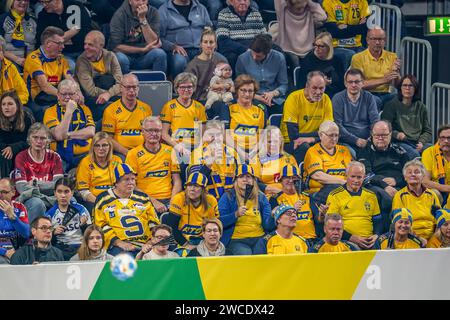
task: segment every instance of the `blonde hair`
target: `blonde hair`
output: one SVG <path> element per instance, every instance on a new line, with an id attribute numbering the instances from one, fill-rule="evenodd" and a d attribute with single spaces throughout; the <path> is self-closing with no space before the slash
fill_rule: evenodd
<path id="1" fill-rule="evenodd" d="M 108 143 L 109 147 L 109 150 L 106 158 L 109 163 L 112 159 L 113 155 L 113 146 L 111 138 L 108 133 L 104 132 L 97 132 L 94 136 L 92 140 L 91 146 L 89 150 L 89 156 L 91 161 L 96 162 L 97 162 L 96 156 L 94 152 L 94 145 L 100 141 L 101 140 L 106 139 Z"/>
<path id="2" fill-rule="evenodd" d="M 330 33 L 328 32 L 322 32 L 316 36 L 315 41 L 317 44 L 317 41 L 321 41 L 324 45 L 328 47 L 328 54 L 326 58 L 326 60 L 330 60 L 333 58 L 334 52 L 333 46 L 332 43 L 332 37 Z"/>
<path id="3" fill-rule="evenodd" d="M 252 201 L 254 206 L 254 207 L 258 207 L 259 205 L 258 195 L 260 190 L 255 177 L 253 175 L 253 182 L 254 180 L 252 192 L 248 200 Z M 239 177 L 236 177 L 234 183 L 234 189 L 236 193 L 236 202 L 237 200 L 238 207 L 243 206 L 245 205 L 244 201 L 244 197 L 240 194 L 239 188 L 237 184 L 237 179 L 238 181 Z"/>

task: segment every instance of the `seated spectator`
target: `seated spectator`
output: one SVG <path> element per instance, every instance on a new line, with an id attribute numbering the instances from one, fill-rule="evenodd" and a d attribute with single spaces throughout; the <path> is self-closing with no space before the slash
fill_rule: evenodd
<path id="1" fill-rule="evenodd" d="M 284 106 L 281 127 L 285 143 L 285 151 L 294 156 L 298 163 L 303 162 L 306 152 L 310 146 L 318 141 L 318 132 L 320 124 L 325 120 L 333 120 L 333 110 L 330 98 L 324 93 L 326 84 L 325 76 L 323 73 L 315 71 L 308 73 L 305 88 L 291 93 L 287 98 Z"/>
<path id="2" fill-rule="evenodd" d="M 211 79 L 210 82 L 207 96 L 207 100 L 205 104 L 205 109 L 209 110 L 214 102 L 219 101 L 226 103 L 228 103 L 233 100 L 233 93 L 235 92 L 234 83 L 232 79 L 232 69 L 230 65 L 224 62 L 219 62 L 214 70 L 214 75 Z M 212 114 L 212 112 L 209 113 Z"/>
<path id="3" fill-rule="evenodd" d="M 50 217 L 52 221 L 54 246 L 63 252 L 65 260 L 68 261 L 78 250 L 82 242 L 83 232 L 87 225 L 91 224 L 91 219 L 90 214 L 85 207 L 72 200 L 76 183 L 68 178 L 60 178 L 55 184 L 55 192 L 56 204 L 44 215 Z"/>
<path id="4" fill-rule="evenodd" d="M 346 89 L 336 94 L 332 100 L 334 118 L 340 129 L 340 142 L 348 147 L 353 157 L 356 158 L 358 153 L 365 147 L 369 141 L 370 135 L 370 129 L 373 124 L 380 119 L 374 96 L 369 92 L 362 89 L 363 86 L 364 76 L 360 70 L 356 69 L 349 69 L 344 76 L 344 81 Z"/>
<path id="5" fill-rule="evenodd" d="M 341 252 L 356 251 L 361 249 L 357 246 L 351 242 L 342 239 L 344 231 L 342 216 L 339 214 L 326 214 L 324 222 L 324 230 L 325 236 L 317 242 L 311 247 L 309 252 L 313 253 L 336 252 Z"/>
<path id="6" fill-rule="evenodd" d="M 219 12 L 218 23 L 216 32 L 218 41 L 219 52 L 226 57 L 231 66 L 235 66 L 238 56 L 243 53 L 248 49 L 251 42 L 256 35 L 267 32 L 266 31 L 260 12 L 256 9 L 250 6 L 250 0 L 230 0 L 230 5 Z"/>
<path id="7" fill-rule="evenodd" d="M 31 222 L 31 233 L 33 237 L 33 242 L 29 244 L 26 244 L 15 252 L 11 258 L 10 263 L 13 265 L 32 265 L 45 262 L 64 261 L 64 257 L 61 250 L 51 245 L 53 227 L 49 217 L 38 217 Z"/>
<path id="8" fill-rule="evenodd" d="M 393 199 L 392 206 L 392 210 L 403 208 L 408 208 L 411 212 L 414 222 L 412 229 L 416 236 L 429 240 L 434 233 L 436 222 L 433 212 L 441 207 L 440 201 L 434 192 L 422 185 L 423 180 L 426 171 L 422 163 L 419 160 L 415 159 L 406 163 L 403 169 L 403 174 L 406 181 L 407 185 L 396 193 Z"/>
<path id="9" fill-rule="evenodd" d="M 300 65 L 300 60 L 303 58 L 312 50 L 315 36 L 315 30 L 327 17 L 325 12 L 322 8 L 319 3 L 316 3 L 311 0 L 274 0 L 276 14 L 278 22 L 278 32 L 273 41 L 285 52 L 287 63 L 290 67 L 292 71 Z"/>
<path id="10" fill-rule="evenodd" d="M 352 160 L 349 150 L 344 146 L 337 144 L 339 137 L 339 127 L 332 121 L 324 120 L 319 128 L 319 134 L 320 142 L 311 147 L 306 153 L 304 163 L 304 177 L 306 184 L 307 192 L 310 194 L 318 192 L 317 198 L 324 200 L 330 192 L 340 185 L 345 185 L 345 173 L 347 166 Z M 324 201 L 318 201 L 323 203 Z"/>
<path id="11" fill-rule="evenodd" d="M 346 184 L 339 187 L 330 193 L 326 201 L 328 209 L 327 214 L 337 213 L 341 215 L 344 223 L 344 232 L 343 239 L 348 240 L 357 245 L 362 249 L 371 249 L 380 235 L 384 232 L 382 222 L 382 218 L 377 198 L 375 193 L 363 187 L 363 183 L 365 175 L 365 168 L 362 163 L 354 161 L 349 163 L 346 172 Z M 324 215 L 320 211 L 319 222 L 323 222 Z"/>
<path id="12" fill-rule="evenodd" d="M 234 175 L 237 167 L 241 162 L 236 150 L 229 146 L 225 142 L 225 131 L 224 124 L 218 120 L 210 120 L 206 123 L 203 137 L 202 144 L 193 151 L 191 155 L 190 168 L 190 173 L 198 171 L 206 176 L 208 179 L 207 191 L 218 200 L 225 192 L 233 187 Z"/>
<path id="13" fill-rule="evenodd" d="M 29 95 L 28 90 L 23 79 L 15 65 L 8 59 L 6 57 L 6 53 L 7 53 L 4 39 L 0 35 L 0 80 L 1 78 L 0 87 L 0 94 L 15 90 L 20 100 L 22 105 L 26 105 L 29 100 Z"/>
<path id="14" fill-rule="evenodd" d="M 404 148 L 411 159 L 418 157 L 426 148 L 431 147 L 432 131 L 426 106 L 420 100 L 419 84 L 413 75 L 404 75 L 399 82 L 398 92 L 398 96 L 386 103 L 382 113 L 381 118 L 392 122 L 394 140 L 400 146 Z"/>
<path id="15" fill-rule="evenodd" d="M 92 29 L 91 24 L 91 15 L 85 6 L 80 2 L 73 0 L 52 0 L 50 1 L 41 1 L 44 8 L 38 15 L 37 24 L 37 35 L 38 41 L 45 29 L 50 26 L 56 27 L 62 29 L 64 32 L 64 48 L 63 52 L 70 65 L 70 69 L 73 73 L 75 69 L 75 63 L 76 59 L 83 51 L 83 45 L 86 34 Z"/>
<path id="16" fill-rule="evenodd" d="M 207 100 L 207 95 L 211 80 L 214 75 L 215 66 L 220 62 L 225 62 L 224 57 L 216 52 L 217 42 L 215 31 L 211 28 L 205 26 L 200 39 L 200 54 L 192 59 L 188 64 L 185 71 L 194 74 L 198 80 L 196 89 L 193 95 L 193 98 L 203 103 Z"/>
<path id="17" fill-rule="evenodd" d="M 218 218 L 204 218 L 202 224 L 202 232 L 203 240 L 201 240 L 198 246 L 189 252 L 188 257 L 194 257 L 223 256 L 227 254 L 226 249 L 224 245 L 220 240 L 223 233 L 223 226 L 221 222 Z"/>
<path id="18" fill-rule="evenodd" d="M 113 148 L 112 139 L 106 132 L 97 132 L 94 136 L 90 147 L 88 155 L 81 160 L 77 168 L 76 174 L 77 188 L 83 200 L 83 204 L 91 213 L 98 195 L 114 185 L 113 173 L 116 166 L 122 162 L 121 158 L 113 154 Z"/>
<path id="19" fill-rule="evenodd" d="M 92 138 L 95 134 L 95 125 L 92 118 L 92 114 L 87 106 L 76 103 L 78 92 L 78 85 L 72 80 L 62 80 L 58 86 L 58 103 L 45 110 L 43 122 L 49 129 L 53 138 L 56 142 L 56 150 L 64 162 L 67 171 L 76 167 L 81 160 L 89 151 Z"/>
<path id="20" fill-rule="evenodd" d="M 101 32 L 94 30 L 87 34 L 84 43 L 84 52 L 78 57 L 75 70 L 77 78 L 85 95 L 86 103 L 92 111 L 94 121 L 98 121 L 102 118 L 103 112 L 109 102 L 117 100 L 120 93 L 120 84 L 122 77 L 122 72 L 119 63 L 115 54 L 108 50 L 104 49 L 105 41 L 105 37 Z"/>
<path id="21" fill-rule="evenodd" d="M 197 139 L 199 131 L 206 121 L 206 116 L 205 107 L 200 103 L 192 98 L 192 96 L 197 84 L 197 78 L 192 74 L 185 72 L 178 74 L 174 81 L 174 85 L 175 89 L 178 94 L 178 98 L 168 101 L 163 108 L 160 117 L 163 124 L 162 133 L 162 139 L 165 143 L 174 148 L 177 153 L 178 160 L 181 165 L 182 176 L 184 170 L 189 162 L 191 152 L 194 146 L 198 143 Z"/>
<path id="22" fill-rule="evenodd" d="M 254 254 L 259 240 L 267 233 L 273 231 L 275 227 L 269 202 L 263 193 L 259 191 L 255 176 L 254 171 L 250 166 L 244 164 L 238 166 L 235 176 L 234 188 L 228 191 L 220 198 L 218 206 L 219 208 L 220 219 L 224 228 L 224 232 L 221 240 L 232 255 L 250 255 Z"/>
<path id="23" fill-rule="evenodd" d="M 281 170 L 280 179 L 282 187 L 282 191 L 270 198 L 270 204 L 272 209 L 274 209 L 280 205 L 286 205 L 291 206 L 297 211 L 297 221 L 296 226 L 293 231 L 296 234 L 304 238 L 308 243 L 317 237 L 315 227 L 314 220 L 311 208 L 310 198 L 307 194 L 301 191 L 301 179 L 298 168 L 291 164 L 287 164 Z"/>
<path id="24" fill-rule="evenodd" d="M 25 59 L 27 54 L 35 50 L 36 40 L 37 24 L 34 18 L 30 16 L 27 12 L 29 8 L 29 1 L 17 0 L 13 0 L 12 5 L 10 10 L 0 16 L 0 34 L 6 41 L 6 45 L 4 49 L 6 58 L 14 63 L 23 70 Z"/>
<path id="25" fill-rule="evenodd" d="M 182 190 L 182 184 L 180 174 L 180 168 L 176 160 L 173 156 L 172 147 L 161 143 L 162 129 L 162 124 L 160 118 L 153 116 L 149 116 L 142 121 L 142 132 L 144 139 L 143 144 L 132 149 L 127 153 L 126 162 L 137 174 L 137 187 L 149 196 L 158 216 L 168 211 L 171 197 L 172 198 Z"/>
<path id="26" fill-rule="evenodd" d="M 281 169 L 286 165 L 291 165 L 298 167 L 297 163 L 294 157 L 284 151 L 284 143 L 282 134 L 279 128 L 275 126 L 269 126 L 261 132 L 257 158 L 249 160 L 254 169 L 256 175 L 259 179 L 259 184 L 260 190 L 264 192 L 268 197 L 281 191 L 281 184 L 279 180 Z"/>
<path id="27" fill-rule="evenodd" d="M 12 200 L 15 193 L 14 183 L 8 178 L 2 178 L 0 181 L 0 232 L 2 236 L 0 243 L 0 265 L 9 263 L 12 256 L 19 247 L 20 243 L 26 240 L 30 237 L 30 229 L 27 211 L 25 207 L 22 203 Z"/>
<path id="28" fill-rule="evenodd" d="M 217 200 L 211 195 L 206 192 L 207 180 L 206 176 L 198 172 L 190 174 L 185 185 L 186 190 L 179 193 L 172 198 L 170 203 L 169 214 L 166 218 L 167 224 L 173 228 L 175 240 L 182 246 L 190 250 L 197 246 L 201 239 L 202 232 L 201 227 L 203 218 L 211 218 L 218 217 L 219 214 L 217 206 Z"/>
<path id="29" fill-rule="evenodd" d="M 30 222 L 36 218 L 44 215 L 47 210 L 53 205 L 54 199 L 48 196 L 53 195 L 54 185 L 56 181 L 63 177 L 62 161 L 59 155 L 55 152 L 47 148 L 50 140 L 50 132 L 46 126 L 41 123 L 34 123 L 30 128 L 28 132 L 27 141 L 30 147 L 20 152 L 15 159 L 15 167 L 13 175 L 15 180 L 17 192 L 21 195 L 16 199 L 23 203 L 27 209 Z"/>
<path id="30" fill-rule="evenodd" d="M 108 253 L 114 256 L 122 252 L 126 252 L 135 256 L 140 252 L 141 248 L 151 237 L 151 232 L 150 228 L 160 223 L 147 195 L 140 191 L 136 190 L 135 172 L 126 164 L 120 164 L 115 167 L 114 171 L 115 183 L 114 187 L 100 194 L 96 202 L 94 213 L 94 221 L 97 226 L 101 228 L 105 235 L 105 247 Z"/>
<path id="31" fill-rule="evenodd" d="M 344 77 L 345 69 L 341 61 L 335 56 L 331 36 L 328 32 L 322 32 L 315 38 L 314 45 L 314 50 L 312 51 L 302 60 L 300 74 L 297 84 L 297 89 L 304 88 L 307 80 L 307 74 L 312 71 L 321 71 L 325 76 L 326 86 L 325 93 L 331 98 L 338 92 L 344 89 L 344 85 L 343 81 Z"/>
<path id="32" fill-rule="evenodd" d="M 129 150 L 142 144 L 144 139 L 141 132 L 141 125 L 143 120 L 148 116 L 152 115 L 152 110 L 150 106 L 137 98 L 139 93 L 139 82 L 136 76 L 132 74 L 125 74 L 121 81 L 121 99 L 116 101 L 108 106 L 104 112 L 102 122 L 102 131 L 107 132 L 113 139 L 112 141 L 115 153 L 121 156 L 124 160 Z"/>
<path id="33" fill-rule="evenodd" d="M 41 41 L 42 45 L 36 50 L 30 53 L 27 57 L 24 66 L 24 72 L 23 77 L 28 87 L 32 98 L 37 105 L 32 108 L 37 121 L 42 121 L 43 115 L 46 108 L 57 102 L 57 85 L 64 79 L 73 80 L 68 62 L 61 53 L 64 46 L 64 31 L 55 27 L 47 27 L 41 35 Z"/>
<path id="34" fill-rule="evenodd" d="M 382 213 L 391 212 L 392 199 L 399 189 L 403 188 L 406 184 L 402 171 L 404 166 L 409 159 L 405 150 L 394 143 L 391 143 L 392 135 L 392 127 L 389 121 L 381 120 L 374 123 L 371 133 L 371 140 L 360 153 L 358 161 L 362 162 L 365 166 L 365 173 L 369 176 L 367 188 L 376 193 Z M 385 214 L 383 216 L 383 225 L 385 229 L 390 223 Z"/>
<path id="35" fill-rule="evenodd" d="M 391 93 L 391 87 L 395 87 L 400 79 L 400 67 L 401 63 L 396 54 L 384 49 L 386 39 L 386 35 L 383 29 L 378 27 L 369 30 L 367 34 L 367 39 L 368 49 L 356 54 L 352 58 L 351 67 L 362 71 L 365 79 L 363 88 L 374 94 L 377 98 L 377 106 L 379 110 L 383 110 L 384 103 L 392 99 L 396 94 Z"/>
<path id="36" fill-rule="evenodd" d="M 344 66 L 344 70 L 348 69 L 352 57 L 355 52 L 359 52 L 365 50 L 362 44 L 362 40 L 368 30 L 366 23 L 371 13 L 367 0 L 323 0 L 322 5 L 327 15 L 327 20 L 324 26 L 330 32 L 333 37 L 333 45 L 335 48 L 335 56 L 341 60 Z"/>
<path id="37" fill-rule="evenodd" d="M 170 226 L 163 224 L 152 227 L 152 237 L 149 242 L 145 245 L 143 247 L 136 257 L 137 260 L 156 260 L 170 258 L 178 258 L 180 257 L 177 253 L 168 250 L 170 245 L 163 240 L 165 240 L 172 236 L 172 229 Z M 163 242 L 162 245 L 158 243 Z"/>
<path id="38" fill-rule="evenodd" d="M 377 240 L 375 245 L 375 249 L 387 250 L 408 249 L 415 249 L 424 248 L 424 244 L 422 240 L 418 237 L 412 233 L 413 216 L 410 210 L 406 208 L 400 208 L 392 211 L 392 223 L 394 230 L 380 236 Z"/>
<path id="39" fill-rule="evenodd" d="M 95 225 L 91 225 L 86 228 L 84 233 L 80 247 L 78 250 L 77 254 L 72 257 L 69 261 L 101 261 L 112 260 L 114 256 L 107 254 L 104 246 L 105 242 L 104 239 L 104 235 L 101 228 Z"/>
<path id="40" fill-rule="evenodd" d="M 442 195 L 444 205 L 447 201 L 447 197 L 450 192 L 450 169 L 449 165 L 450 157 L 450 125 L 441 125 L 437 132 L 438 140 L 435 145 L 425 150 L 422 155 L 422 161 L 426 170 L 426 174 L 423 181 L 425 187 L 439 191 Z"/>
<path id="41" fill-rule="evenodd" d="M 24 109 L 17 95 L 14 91 L 2 93 L 0 100 L 0 147 L 1 151 L 0 160 L 0 177 L 8 177 L 10 174 L 14 166 L 14 161 L 17 154 L 28 147 L 26 139 L 29 128 L 34 122 L 32 115 Z"/>
<path id="42" fill-rule="evenodd" d="M 148 69 L 165 72 L 167 71 L 167 56 L 163 49 L 161 49 L 160 32 L 160 19 L 158 11 L 153 7 L 148 5 L 147 1 L 135 0 L 123 1 L 122 6 L 116 11 L 110 22 L 110 37 L 108 45 L 110 50 L 115 52 L 121 67 L 123 74 L 129 73 L 131 69 L 139 70 Z"/>
<path id="43" fill-rule="evenodd" d="M 437 224 L 436 227 L 435 232 L 429 240 L 427 244 L 427 248 L 446 248 L 450 247 L 450 210 L 446 208 L 447 209 L 443 209 L 437 210 L 436 215 L 435 214 Z"/>
<path id="44" fill-rule="evenodd" d="M 267 111 L 263 105 L 257 105 L 253 104 L 253 100 L 257 91 L 259 90 L 259 83 L 252 77 L 244 74 L 237 77 L 235 81 L 236 99 L 236 103 L 227 106 L 222 104 L 219 119 L 225 122 L 226 129 L 231 129 L 227 132 L 227 145 L 234 141 L 234 146 L 238 152 L 242 161 L 253 158 L 256 154 L 259 134 L 259 131 L 265 127 L 267 120 Z"/>
<path id="45" fill-rule="evenodd" d="M 274 114 L 282 114 L 283 106 L 285 100 L 288 87 L 288 83 L 286 61 L 284 56 L 281 52 L 271 49 L 273 44 L 270 34 L 260 34 L 255 36 L 251 44 L 249 49 L 238 57 L 236 65 L 236 75 L 247 74 L 251 76 L 260 83 L 259 89 L 256 93 L 254 99 L 268 107 L 268 111 L 269 115 Z"/>
<path id="46" fill-rule="evenodd" d="M 274 218 L 276 225 L 276 230 L 259 239 L 255 247 L 254 254 L 265 254 L 274 255 L 291 254 L 308 253 L 308 246 L 305 240 L 293 232 L 297 221 L 297 215 L 296 210 L 294 207 L 286 205 L 279 205 L 274 211 Z"/>
<path id="47" fill-rule="evenodd" d="M 205 7 L 197 0 L 168 0 L 158 9 L 161 23 L 160 28 L 160 35 L 162 46 L 169 58 L 169 65 L 170 73 L 174 79 L 180 73 L 184 71 L 189 61 L 199 54 L 200 40 L 203 29 L 208 26 L 211 27 L 212 23 Z"/>

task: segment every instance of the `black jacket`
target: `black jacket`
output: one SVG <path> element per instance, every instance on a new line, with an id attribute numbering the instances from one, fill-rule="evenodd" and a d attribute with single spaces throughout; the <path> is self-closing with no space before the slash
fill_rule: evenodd
<path id="1" fill-rule="evenodd" d="M 39 262 L 64 261 L 64 256 L 61 250 L 57 248 L 50 245 L 45 249 L 40 249 L 36 247 L 32 244 L 27 244 L 16 251 L 11 258 L 10 265 L 30 265 L 35 262 Z"/>

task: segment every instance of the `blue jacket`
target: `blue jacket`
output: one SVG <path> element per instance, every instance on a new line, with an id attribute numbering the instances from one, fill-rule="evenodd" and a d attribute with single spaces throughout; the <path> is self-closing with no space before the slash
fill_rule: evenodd
<path id="1" fill-rule="evenodd" d="M 229 242 L 234 231 L 235 226 L 237 219 L 235 213 L 238 209 L 238 204 L 236 198 L 236 193 L 234 189 L 231 189 L 223 194 L 218 203 L 218 207 L 220 215 L 220 219 L 222 223 L 224 228 L 222 237 L 221 241 L 226 247 Z M 261 192 L 259 192 L 258 199 L 259 206 L 259 210 L 262 215 L 262 226 L 266 233 L 273 231 L 276 227 L 274 219 L 271 214 L 271 208 L 269 203 L 265 195 Z"/>

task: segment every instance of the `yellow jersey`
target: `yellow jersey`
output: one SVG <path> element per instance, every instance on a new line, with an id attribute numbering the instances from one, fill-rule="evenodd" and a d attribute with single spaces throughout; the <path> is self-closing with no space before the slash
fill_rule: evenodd
<path id="1" fill-rule="evenodd" d="M 368 49 L 363 51 L 355 54 L 352 58 L 351 64 L 351 68 L 355 68 L 361 70 L 364 75 L 366 80 L 379 79 L 383 78 L 386 73 L 391 72 L 394 63 L 397 58 L 396 53 L 391 52 L 383 50 L 381 55 L 378 60 L 374 58 L 371 54 Z M 385 84 L 369 90 L 372 92 L 383 93 L 390 93 L 390 84 Z"/>
<path id="2" fill-rule="evenodd" d="M 317 238 L 316 234 L 313 216 L 310 201 L 310 197 L 306 193 L 302 193 L 299 195 L 296 193 L 291 195 L 281 192 L 276 195 L 272 196 L 270 200 L 271 207 L 274 208 L 279 205 L 283 204 L 288 205 L 294 207 L 296 202 L 301 201 L 302 205 L 297 211 L 297 219 L 296 226 L 293 231 L 296 234 L 306 239 Z"/>
<path id="3" fill-rule="evenodd" d="M 177 162 L 173 157 L 172 152 L 172 147 L 162 143 L 159 151 L 155 153 L 148 151 L 143 144 L 132 149 L 128 152 L 125 162 L 137 173 L 137 187 L 151 197 L 161 200 L 162 199 L 170 199 L 172 194 L 172 173 L 180 173 L 180 168 Z"/>
<path id="4" fill-rule="evenodd" d="M 259 130 L 264 129 L 266 122 L 266 115 L 264 106 L 258 105 L 253 105 L 250 107 L 243 107 L 236 103 L 228 106 L 230 119 L 229 127 L 232 131 L 232 135 L 235 145 L 248 150 L 254 147 L 258 143 L 259 135 Z"/>
<path id="5" fill-rule="evenodd" d="M 44 52 L 39 48 L 27 55 L 24 65 L 23 77 L 29 92 L 30 92 L 33 99 L 41 92 L 41 90 L 37 82 L 35 77 L 41 75 L 46 76 L 47 82 L 56 88 L 60 82 L 68 75 L 72 75 L 67 61 L 62 54 L 54 59 L 46 57 Z"/>
<path id="6" fill-rule="evenodd" d="M 411 234 L 408 234 L 408 238 L 404 242 L 399 242 L 394 239 L 394 234 L 391 232 L 386 234 L 381 235 L 377 240 L 375 247 L 382 250 L 397 249 L 418 249 L 423 248 L 423 245 L 419 238 Z"/>
<path id="7" fill-rule="evenodd" d="M 310 250 L 311 253 L 336 253 L 341 252 L 358 251 L 359 249 L 357 246 L 349 242 L 342 240 L 336 245 L 335 245 L 328 243 L 322 239 L 320 241 L 314 244 Z"/>
<path id="8" fill-rule="evenodd" d="M 332 175 L 345 180 L 345 173 L 347 165 L 352 161 L 352 157 L 347 147 L 340 145 L 336 145 L 334 154 L 331 155 L 325 151 L 319 142 L 314 145 L 315 146 L 310 147 L 306 153 L 304 160 L 304 180 L 307 187 L 307 193 L 313 193 L 318 191 L 324 186 L 320 183 L 310 177 L 317 171 L 321 171 L 329 175 Z"/>
<path id="9" fill-rule="evenodd" d="M 186 107 L 179 103 L 177 99 L 172 99 L 163 106 L 160 116 L 162 123 L 170 123 L 170 131 L 172 138 L 178 142 L 183 142 L 192 146 L 196 143 L 195 139 L 198 139 L 202 124 L 204 124 L 207 120 L 205 107 L 199 102 L 193 99 L 190 105 Z"/>
<path id="10" fill-rule="evenodd" d="M 108 106 L 104 111 L 102 123 L 102 131 L 106 132 L 113 135 L 113 139 L 117 141 L 122 146 L 128 149 L 131 149 L 143 144 L 144 140 L 141 131 L 143 120 L 147 117 L 152 115 L 152 110 L 149 105 L 139 100 L 138 99 L 132 111 L 125 107 L 121 100 L 118 100 Z"/>
<path id="11" fill-rule="evenodd" d="M 436 234 L 435 234 L 428 240 L 426 248 L 445 248 L 449 246 L 447 244 L 447 246 L 438 238 Z"/>
<path id="12" fill-rule="evenodd" d="M 308 253 L 308 246 L 303 238 L 299 236 L 294 233 L 291 238 L 286 239 L 282 237 L 275 231 L 263 237 L 257 245 L 256 247 L 255 254 L 261 254 L 276 255 L 295 254 Z"/>
<path id="13" fill-rule="evenodd" d="M 412 228 L 416 235 L 424 238 L 428 240 L 433 234 L 435 229 L 436 221 L 431 212 L 432 206 L 441 207 L 439 199 L 434 192 L 427 188 L 425 190 L 422 194 L 418 197 L 410 192 L 407 187 L 404 187 L 395 194 L 392 205 L 392 210 L 403 208 L 407 208 L 411 211 L 413 218 Z"/>
<path id="14" fill-rule="evenodd" d="M 353 235 L 358 235 L 364 237 L 369 237 L 374 234 L 373 227 L 373 219 L 380 214 L 380 210 L 377 198 L 375 193 L 365 188 L 361 188 L 358 193 L 350 193 L 345 187 L 341 186 L 329 194 L 327 201 L 328 209 L 327 214 L 331 214 L 336 213 L 342 216 L 344 226 L 344 230 Z"/>
<path id="15" fill-rule="evenodd" d="M 359 25 L 361 19 L 369 16 L 370 12 L 367 0 L 351 0 L 346 3 L 344 3 L 339 0 L 324 0 L 322 5 L 327 15 L 327 22 L 331 22 L 344 25 Z M 333 38 L 333 47 L 362 47 L 361 34 L 345 39 L 339 39 Z"/>
<path id="16" fill-rule="evenodd" d="M 258 206 L 255 207 L 253 201 L 247 201 L 246 205 L 247 209 L 246 214 L 237 218 L 234 230 L 231 239 L 240 239 L 260 237 L 264 235 L 264 230 L 262 226 L 262 219 L 260 211 Z"/>
<path id="17" fill-rule="evenodd" d="M 171 201 L 169 211 L 174 214 L 180 216 L 178 228 L 185 238 L 188 240 L 192 237 L 198 238 L 202 236 L 202 232 L 201 227 L 203 218 L 218 218 L 219 216 L 217 201 L 212 195 L 207 194 L 207 201 L 208 205 L 205 209 L 202 204 L 197 208 L 190 204 L 186 204 L 186 193 L 183 191 L 174 196 Z"/>
<path id="18" fill-rule="evenodd" d="M 292 92 L 289 96 L 288 96 L 284 104 L 281 126 L 281 130 L 286 143 L 290 142 L 286 122 L 298 124 L 299 133 L 310 133 L 317 132 L 321 123 L 325 120 L 329 120 L 333 121 L 333 112 L 331 100 L 327 94 L 324 94 L 322 99 L 318 102 L 311 102 L 307 100 L 303 89 Z"/>
<path id="19" fill-rule="evenodd" d="M 450 184 L 450 162 L 444 157 L 440 148 L 438 144 L 437 144 L 424 150 L 422 154 L 421 161 L 424 165 L 425 169 L 430 173 L 431 179 L 434 182 L 447 185 Z"/>
<path id="20" fill-rule="evenodd" d="M 72 132 L 83 129 L 89 126 L 95 126 L 92 115 L 91 110 L 87 106 L 83 105 L 78 105 L 78 108 L 74 111 L 69 127 L 69 132 Z M 63 107 L 58 103 L 45 110 L 43 119 L 43 123 L 50 129 L 54 128 L 60 124 L 65 113 L 65 107 Z M 74 155 L 78 155 L 86 153 L 89 151 L 92 142 L 92 138 L 85 140 L 88 142 L 86 146 L 81 146 L 77 144 L 74 145 L 73 152 Z M 56 151 L 56 143 L 52 143 L 51 146 L 52 150 Z M 67 140 L 65 140 L 63 144 L 67 145 Z"/>
<path id="21" fill-rule="evenodd" d="M 100 60 L 96 61 L 89 61 L 93 69 L 98 73 L 102 75 L 103 75 L 106 73 L 106 69 L 104 61 L 104 58 L 102 54 L 102 58 Z"/>
<path id="22" fill-rule="evenodd" d="M 14 64 L 8 59 L 4 58 L 0 63 L 1 64 L 0 73 L 0 95 L 6 92 L 10 91 L 15 90 L 23 106 L 28 102 L 29 96 L 28 90 L 22 77 Z"/>
<path id="23" fill-rule="evenodd" d="M 109 190 L 99 195 L 96 202 L 94 212 L 94 223 L 103 230 L 105 237 L 105 248 L 107 248 L 118 239 L 141 245 L 147 242 L 151 237 L 151 232 L 150 228 L 155 225 L 160 224 L 159 220 L 148 196 L 142 192 L 134 191 L 129 199 L 119 199 L 112 189 Z"/>
<path id="24" fill-rule="evenodd" d="M 76 174 L 77 188 L 79 191 L 88 190 L 96 197 L 101 193 L 114 186 L 114 170 L 116 166 L 122 162 L 121 158 L 115 155 L 114 154 L 111 160 L 106 167 L 99 166 L 96 162 L 91 160 L 90 156 L 88 155 L 81 160 L 77 168 Z"/>

